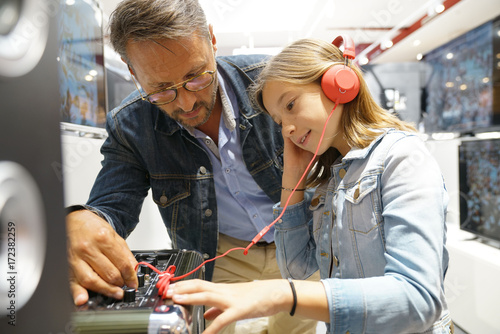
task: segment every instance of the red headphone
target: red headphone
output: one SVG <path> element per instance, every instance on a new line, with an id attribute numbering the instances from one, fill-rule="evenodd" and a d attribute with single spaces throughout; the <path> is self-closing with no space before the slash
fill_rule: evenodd
<path id="1" fill-rule="evenodd" d="M 348 65 L 348 59 L 354 60 L 355 56 L 355 45 L 352 39 L 346 35 L 337 36 L 331 43 L 339 48 L 343 41 L 344 49 L 345 64 L 338 64 L 333 66 L 324 73 L 322 77 L 321 84 L 322 90 L 329 99 L 340 104 L 344 104 L 353 100 L 358 94 L 360 85 L 358 76 Z"/>

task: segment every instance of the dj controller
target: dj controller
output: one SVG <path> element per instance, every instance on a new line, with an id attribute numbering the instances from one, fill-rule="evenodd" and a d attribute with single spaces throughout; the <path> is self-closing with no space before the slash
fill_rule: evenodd
<path id="1" fill-rule="evenodd" d="M 89 291 L 89 299 L 87 303 L 76 308 L 72 316 L 72 329 L 74 333 L 80 333 L 107 334 L 111 333 L 122 334 L 132 333 L 165 334 L 198 334 L 204 331 L 204 321 L 203 314 L 205 309 L 201 306 L 186 306 L 175 304 L 169 299 L 163 299 L 158 293 L 157 283 L 161 276 L 151 268 L 154 267 L 161 273 L 175 265 L 175 277 L 189 273 L 202 264 L 203 258 L 199 252 L 183 250 L 158 250 L 156 251 L 133 251 L 137 261 L 141 263 L 147 263 L 151 265 L 140 264 L 137 271 L 139 285 L 138 289 L 124 287 L 124 296 L 122 300 L 117 300 Z M 181 280 L 204 278 L 204 266 L 196 271 Z"/>

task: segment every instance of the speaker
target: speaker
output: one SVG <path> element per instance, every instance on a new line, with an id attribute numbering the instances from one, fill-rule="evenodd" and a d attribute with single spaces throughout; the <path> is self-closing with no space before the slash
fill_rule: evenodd
<path id="1" fill-rule="evenodd" d="M 57 57 L 58 53 L 57 20 L 60 6 L 58 0 L 4 0 L 0 5 L 0 125 L 0 333 L 70 333 L 70 315 L 72 304 L 69 290 L 63 191 L 63 185 L 53 166 L 61 161 L 60 124 L 60 99 Z"/>
<path id="2" fill-rule="evenodd" d="M 331 43 L 339 48 L 344 43 L 344 50 L 343 54 L 345 58 L 345 64 L 338 64 L 331 67 L 323 74 L 321 82 L 322 90 L 329 99 L 340 104 L 344 104 L 353 100 L 357 95 L 359 91 L 359 79 L 355 72 L 348 66 L 349 60 L 353 60 L 355 57 L 355 45 L 352 39 L 346 35 L 341 35 L 334 39 L 335 40 Z"/>

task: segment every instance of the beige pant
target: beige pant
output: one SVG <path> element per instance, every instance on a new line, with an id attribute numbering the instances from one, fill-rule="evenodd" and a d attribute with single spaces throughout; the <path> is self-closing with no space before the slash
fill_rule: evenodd
<path id="1" fill-rule="evenodd" d="M 278 279 L 282 278 L 276 260 L 276 245 L 273 243 L 266 246 L 259 246 L 255 245 L 251 247 L 247 255 L 243 255 L 243 251 L 239 250 L 231 252 L 224 257 L 216 260 L 213 279 L 214 282 L 225 283 L 247 282 L 248 281 L 270 279 Z M 241 321 L 228 327 L 220 333 L 228 334 L 316 334 L 317 321 L 301 318 L 297 316 L 291 317 L 288 313 L 282 312 L 270 317 Z M 250 242 L 233 238 L 220 234 L 218 246 L 217 255 L 221 255 L 231 248 L 240 247 L 246 248 Z M 319 280 L 319 272 L 309 279 L 312 280 Z"/>

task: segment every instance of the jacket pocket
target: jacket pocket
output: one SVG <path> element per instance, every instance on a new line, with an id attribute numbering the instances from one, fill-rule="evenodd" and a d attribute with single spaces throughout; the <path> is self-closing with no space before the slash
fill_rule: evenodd
<path id="1" fill-rule="evenodd" d="M 171 206 L 175 203 L 190 196 L 190 185 L 187 180 L 177 179 L 154 179 L 152 178 L 151 182 L 152 196 L 154 201 L 159 207 L 164 208 Z"/>
<path id="2" fill-rule="evenodd" d="M 357 233 L 368 234 L 377 228 L 382 220 L 380 194 L 378 185 L 379 183 L 379 179 L 378 175 L 369 175 L 363 177 L 356 182 L 348 186 L 345 191 L 346 208 L 349 222 L 349 226 L 352 231 Z"/>
<path id="3" fill-rule="evenodd" d="M 313 197 L 310 204 L 309 208 L 312 212 L 313 216 L 313 231 L 314 240 L 319 241 L 321 229 L 324 223 L 324 218 L 325 194 L 316 192 Z"/>

